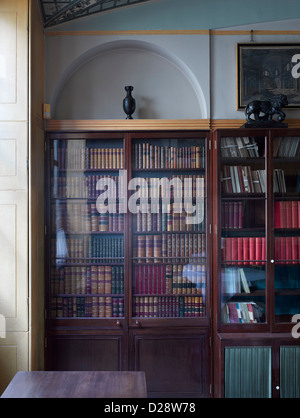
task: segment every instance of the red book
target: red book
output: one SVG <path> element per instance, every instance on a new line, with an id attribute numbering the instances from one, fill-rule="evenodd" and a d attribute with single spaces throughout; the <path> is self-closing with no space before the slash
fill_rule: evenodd
<path id="1" fill-rule="evenodd" d="M 286 238 L 284 237 L 280 237 L 279 240 L 279 252 L 280 250 L 279 256 L 279 260 L 285 260 L 280 263 L 283 264 L 284 264 L 286 259 Z"/>
<path id="2" fill-rule="evenodd" d="M 143 294 L 145 293 L 144 280 L 144 266 L 139 266 L 139 293 Z"/>
<path id="3" fill-rule="evenodd" d="M 280 203 L 282 202 L 276 201 L 274 204 L 274 226 L 275 228 L 279 228 L 281 227 L 280 216 L 281 211 L 280 213 L 281 208 Z"/>
<path id="4" fill-rule="evenodd" d="M 153 267 L 152 265 L 150 266 L 146 266 L 148 267 L 147 271 L 148 279 L 148 294 L 152 294 L 153 292 Z"/>
<path id="5" fill-rule="evenodd" d="M 134 293 L 140 293 L 139 286 L 140 282 L 139 284 L 139 267 L 141 266 L 135 266 L 135 270 L 134 277 L 135 278 L 134 283 L 134 290 L 133 288 Z"/>
<path id="6" fill-rule="evenodd" d="M 256 263 L 257 265 L 261 264 L 262 256 L 262 238 L 260 237 L 256 237 L 255 240 L 255 255 Z"/>
<path id="7" fill-rule="evenodd" d="M 254 237 L 249 237 L 249 259 L 251 262 L 251 264 L 253 264 L 253 260 L 256 260 L 256 238 Z"/>
<path id="8" fill-rule="evenodd" d="M 247 237 L 243 237 L 243 255 L 244 265 L 248 265 L 249 263 L 249 238 Z"/>
<path id="9" fill-rule="evenodd" d="M 293 237 L 287 237 L 285 238 L 286 242 L 286 247 L 285 245 L 286 251 L 286 257 L 285 257 L 287 261 L 285 262 L 290 262 L 288 261 L 292 260 L 292 242 L 291 238 Z"/>
<path id="10" fill-rule="evenodd" d="M 278 237 L 275 237 L 275 260 L 279 260 L 280 258 L 280 242 Z"/>
<path id="11" fill-rule="evenodd" d="M 291 228 L 292 226 L 292 203 L 291 201 L 287 201 L 285 202 L 286 208 L 286 228 Z"/>
<path id="12" fill-rule="evenodd" d="M 235 228 L 235 229 L 239 227 L 239 203 L 241 202 L 233 202 L 233 219 L 234 217 L 233 224 L 233 228 Z"/>
<path id="13" fill-rule="evenodd" d="M 292 245 L 292 256 L 293 264 L 298 264 L 298 262 L 294 260 L 297 260 L 298 258 L 298 237 L 291 237 Z"/>
<path id="14" fill-rule="evenodd" d="M 238 237 L 237 239 L 238 255 L 237 257 L 239 261 L 238 264 L 241 265 L 244 263 L 240 260 L 243 260 L 243 237 Z"/>
<path id="15" fill-rule="evenodd" d="M 298 202 L 296 201 L 292 201 L 291 204 L 292 208 L 291 213 L 292 211 L 291 218 L 292 218 L 291 221 L 292 225 L 290 226 L 293 228 L 298 228 Z"/>
<path id="16" fill-rule="evenodd" d="M 232 256 L 232 260 L 234 260 L 234 261 L 238 260 L 238 242 L 236 237 L 232 237 L 234 238 L 231 238 L 231 246 Z"/>
<path id="17" fill-rule="evenodd" d="M 262 253 L 261 251 L 262 256 L 262 260 L 266 260 L 266 241 L 265 237 L 262 237 Z M 261 263 L 264 264 L 264 261 Z"/>
<path id="18" fill-rule="evenodd" d="M 242 228 L 243 226 L 243 202 L 239 202 L 238 207 L 238 228 Z"/>
<path id="19" fill-rule="evenodd" d="M 279 201 L 280 207 L 280 227 L 282 228 L 286 228 L 287 223 L 286 208 L 286 202 L 282 201 L 280 203 Z"/>
<path id="20" fill-rule="evenodd" d="M 232 238 L 225 238 L 225 258 L 223 258 L 227 261 L 232 260 L 232 245 L 231 240 L 232 242 Z"/>

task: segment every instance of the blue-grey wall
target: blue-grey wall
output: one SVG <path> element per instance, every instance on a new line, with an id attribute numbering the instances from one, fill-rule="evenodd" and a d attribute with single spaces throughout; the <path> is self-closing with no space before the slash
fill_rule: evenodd
<path id="1" fill-rule="evenodd" d="M 148 2 L 133 6 L 121 8 L 115 10 L 102 13 L 85 18 L 72 21 L 56 27 L 57 30 L 176 30 L 213 29 L 248 24 L 280 20 L 300 17 L 300 1 L 296 0 L 177 0 L 158 0 Z"/>

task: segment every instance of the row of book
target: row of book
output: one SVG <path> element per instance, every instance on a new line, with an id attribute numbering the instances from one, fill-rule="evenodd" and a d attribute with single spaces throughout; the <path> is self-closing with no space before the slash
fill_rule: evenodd
<path id="1" fill-rule="evenodd" d="M 119 263 L 123 261 L 124 253 L 124 237 L 110 237 L 88 236 L 68 238 L 64 235 L 59 235 L 57 239 L 53 238 L 51 240 L 51 250 L 52 258 L 58 263 L 59 259 L 63 263 L 76 263 L 80 264 L 90 262 L 88 263 L 93 263 L 93 259 L 98 259 L 100 263 L 111 262 Z"/>
<path id="2" fill-rule="evenodd" d="M 125 197 L 124 182 L 124 176 L 112 175 L 104 175 L 88 174 L 87 176 L 75 174 L 71 175 L 51 178 L 51 183 L 52 197 L 57 198 L 88 198 L 92 199 L 97 198 L 105 189 L 107 198 L 117 198 L 121 199 Z M 205 197 L 205 179 L 203 175 L 176 175 L 169 177 L 144 177 L 137 177 L 131 180 L 138 193 L 140 198 L 153 199 L 158 198 L 171 199 L 176 198 L 183 199 Z"/>
<path id="3" fill-rule="evenodd" d="M 224 157 L 259 157 L 258 146 L 255 138 L 251 137 L 221 137 L 221 156 Z"/>
<path id="4" fill-rule="evenodd" d="M 170 297 L 160 296 L 142 296 L 133 298 L 133 317 L 147 318 L 182 317 L 206 317 L 205 301 L 203 296 L 197 296 L 193 297 L 181 296 Z"/>
<path id="5" fill-rule="evenodd" d="M 300 155 L 300 138 L 298 137 L 275 137 L 273 143 L 273 156 L 276 157 L 299 157 Z"/>
<path id="6" fill-rule="evenodd" d="M 72 170 L 105 169 L 120 169 L 124 168 L 124 148 L 91 148 L 83 146 L 79 143 L 76 144 L 73 142 L 71 147 L 66 143 L 58 147 L 57 150 L 51 150 L 52 158 L 52 167 L 56 165 L 61 170 Z"/>
<path id="7" fill-rule="evenodd" d="M 222 255 L 222 260 L 225 262 L 232 262 L 233 264 L 244 265 L 255 264 L 259 265 L 261 264 L 265 264 L 266 256 L 266 241 L 265 237 L 224 237 L 221 239 Z"/>
<path id="8" fill-rule="evenodd" d="M 275 201 L 274 206 L 274 224 L 275 228 L 300 228 L 300 201 Z"/>
<path id="9" fill-rule="evenodd" d="M 251 170 L 251 166 L 224 166 L 221 172 L 221 185 L 223 193 L 264 193 L 266 189 L 265 184 L 265 170 Z"/>
<path id="10" fill-rule="evenodd" d="M 278 263 L 283 264 L 300 264 L 300 236 L 289 236 L 281 237 L 275 237 L 275 260 L 282 260 Z"/>
<path id="11" fill-rule="evenodd" d="M 136 177 L 131 180 L 134 182 L 139 189 L 138 193 L 141 198 L 150 199 L 165 199 L 165 200 L 178 198 L 184 200 L 182 199 L 205 197 L 205 176 L 201 175 L 179 175 L 178 174 L 168 177 Z"/>
<path id="12" fill-rule="evenodd" d="M 124 297 L 104 297 L 92 296 L 90 297 L 53 297 L 51 303 L 51 318 L 107 318 L 124 317 Z"/>
<path id="13" fill-rule="evenodd" d="M 133 255 L 135 262 L 142 263 L 158 263 L 189 262 L 189 260 L 200 258 L 206 256 L 206 236 L 202 234 L 191 233 L 189 234 L 178 234 L 145 235 L 138 235 L 133 237 Z"/>
<path id="14" fill-rule="evenodd" d="M 90 266 L 70 267 L 68 266 L 57 269 L 54 267 L 51 268 L 51 294 L 54 295 L 64 294 L 68 295 L 83 295 L 96 294 L 100 295 L 111 294 L 124 294 L 124 266 L 118 266 L 102 265 L 100 266 Z"/>
<path id="15" fill-rule="evenodd" d="M 176 264 L 172 265 L 135 265 L 133 269 L 133 294 L 145 294 L 149 295 L 154 294 L 200 294 L 205 295 L 206 281 L 206 266 L 203 264 L 189 264 L 185 265 L 181 264 Z"/>
<path id="16" fill-rule="evenodd" d="M 222 260 L 225 262 L 232 262 L 233 264 L 244 265 L 258 265 L 265 264 L 266 256 L 266 242 L 265 237 L 225 237 L 221 239 L 222 253 Z M 300 261 L 300 236 L 285 236 L 277 237 L 275 239 L 275 260 L 281 260 L 281 263 L 287 263 L 298 264 Z"/>
<path id="17" fill-rule="evenodd" d="M 124 214 L 119 212 L 119 208 L 117 205 L 117 213 L 99 213 L 95 203 L 91 203 L 79 201 L 80 202 L 72 201 L 65 202 L 56 202 L 51 205 L 51 232 L 53 233 L 61 229 L 68 233 L 109 232 L 124 232 Z"/>
<path id="18" fill-rule="evenodd" d="M 222 201 L 221 206 L 221 222 L 222 228 L 229 229 L 236 229 L 243 228 L 243 213 L 244 209 L 242 201 Z"/>
<path id="19" fill-rule="evenodd" d="M 205 167 L 205 150 L 204 146 L 187 146 L 183 147 L 169 146 L 163 146 L 153 145 L 149 143 L 136 143 L 134 146 L 134 168 L 139 169 L 183 168 L 196 168 L 200 169 Z"/>
<path id="20" fill-rule="evenodd" d="M 244 270 L 244 268 L 240 267 L 229 267 L 222 270 L 222 293 L 228 294 L 245 293 L 250 293 L 250 289 Z"/>
<path id="21" fill-rule="evenodd" d="M 116 199 L 125 197 L 123 176 L 114 175 L 100 175 L 90 174 L 86 176 L 84 175 L 78 175 L 77 173 L 71 175 L 51 178 L 51 182 L 52 198 L 76 198 L 80 199 L 85 198 L 95 199 L 107 189 L 106 197 Z"/>
<path id="22" fill-rule="evenodd" d="M 187 213 L 183 205 L 179 209 L 177 204 L 171 203 L 166 206 L 166 212 L 163 211 L 161 206 L 158 207 L 157 213 L 153 213 L 152 214 L 150 204 L 147 211 L 139 211 L 134 217 L 134 227 L 137 232 L 158 232 L 163 231 L 174 232 L 178 231 L 183 232 L 205 232 L 205 213 L 204 202 L 193 205 L 195 209 L 195 214 Z"/>
<path id="23" fill-rule="evenodd" d="M 221 185 L 223 193 L 266 193 L 266 173 L 264 169 L 258 170 L 251 170 L 251 166 L 224 166 L 221 172 Z M 273 176 L 273 191 L 276 193 L 286 193 L 286 186 L 284 170 L 280 169 L 274 169 Z"/>
<path id="24" fill-rule="evenodd" d="M 264 321 L 264 308 L 254 302 L 244 302 L 238 301 L 240 302 L 229 302 L 225 303 L 223 310 L 222 321 L 224 323 L 260 323 Z"/>

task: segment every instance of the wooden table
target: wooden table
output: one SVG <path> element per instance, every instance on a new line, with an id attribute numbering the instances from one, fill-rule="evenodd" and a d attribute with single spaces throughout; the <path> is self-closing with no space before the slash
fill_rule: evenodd
<path id="1" fill-rule="evenodd" d="M 147 398 L 145 372 L 117 371 L 94 371 L 90 372 L 78 371 L 32 371 L 30 372 L 17 372 L 16 374 L 0 398 Z"/>

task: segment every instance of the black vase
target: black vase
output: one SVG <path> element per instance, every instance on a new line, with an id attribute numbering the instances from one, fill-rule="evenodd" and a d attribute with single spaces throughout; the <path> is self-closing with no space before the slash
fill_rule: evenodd
<path id="1" fill-rule="evenodd" d="M 132 119 L 132 114 L 134 113 L 135 109 L 135 99 L 133 98 L 131 93 L 133 89 L 133 86 L 125 86 L 125 91 L 126 89 L 127 94 L 123 101 L 123 109 L 124 111 L 127 115 L 126 119 Z"/>

